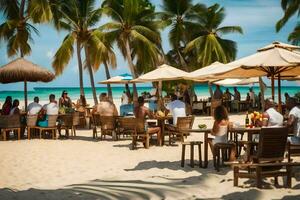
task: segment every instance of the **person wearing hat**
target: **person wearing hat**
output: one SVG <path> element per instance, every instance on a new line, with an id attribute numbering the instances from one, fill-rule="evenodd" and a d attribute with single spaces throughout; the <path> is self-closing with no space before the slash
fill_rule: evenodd
<path id="1" fill-rule="evenodd" d="M 62 107 L 72 108 L 72 102 L 70 98 L 69 99 L 68 94 L 66 90 L 65 89 L 62 93 L 61 98 L 59 100 L 59 105 L 60 109 Z"/>

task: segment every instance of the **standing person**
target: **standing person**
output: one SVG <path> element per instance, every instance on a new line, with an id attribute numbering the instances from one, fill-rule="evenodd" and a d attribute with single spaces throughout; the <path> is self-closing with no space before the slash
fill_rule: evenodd
<path id="1" fill-rule="evenodd" d="M 5 101 L 2 107 L 1 114 L 4 115 L 9 115 L 10 113 L 10 111 L 12 107 L 12 98 L 11 96 L 7 96 Z"/>
<path id="2" fill-rule="evenodd" d="M 240 93 L 237 89 L 237 87 L 234 87 L 233 102 L 232 106 L 233 104 L 233 110 L 239 111 L 239 102 L 241 101 L 241 97 Z"/>
<path id="3" fill-rule="evenodd" d="M 275 127 L 279 126 L 283 126 L 283 119 L 284 119 L 282 115 L 275 109 L 275 104 L 273 100 L 271 99 L 266 99 L 265 102 L 265 112 L 263 114 L 263 126 Z"/>
<path id="4" fill-rule="evenodd" d="M 290 111 L 288 117 L 287 126 L 289 127 L 290 131 L 293 135 L 293 136 L 289 138 L 290 142 L 293 144 L 300 144 L 300 109 L 297 105 L 297 102 L 295 98 L 291 98 L 291 97 L 287 99 L 287 107 Z"/>
<path id="5" fill-rule="evenodd" d="M 239 90 L 238 92 L 237 87 L 234 87 L 234 96 L 233 94 L 234 100 L 239 101 L 241 100 L 241 96 Z"/>
<path id="6" fill-rule="evenodd" d="M 39 103 L 39 97 L 35 96 L 37 97 L 34 97 L 34 101 L 28 105 L 27 110 L 28 108 L 28 115 L 37 115 L 40 111 L 42 108 L 42 107 Z"/>
<path id="7" fill-rule="evenodd" d="M 68 94 L 66 90 L 65 89 L 62 93 L 61 98 L 59 100 L 59 105 L 60 109 L 61 107 L 72 108 L 72 102 L 70 98 L 69 99 Z"/>
<path id="8" fill-rule="evenodd" d="M 224 100 L 229 101 L 231 100 L 231 96 L 233 96 L 229 91 L 229 90 L 227 87 L 226 90 L 223 96 Z"/>
<path id="9" fill-rule="evenodd" d="M 10 111 L 9 115 L 16 115 L 14 114 L 19 115 L 20 115 L 19 102 L 18 98 L 17 100 L 16 98 L 13 102 L 12 107 Z"/>
<path id="10" fill-rule="evenodd" d="M 216 85 L 216 90 L 214 91 L 213 98 L 215 100 L 222 100 L 223 96 L 223 94 L 222 90 L 221 90 L 219 85 Z"/>
<path id="11" fill-rule="evenodd" d="M 134 109 L 134 112 L 135 118 L 142 119 L 144 119 L 145 120 L 147 116 L 151 119 L 154 119 L 155 117 L 153 113 L 145 106 L 144 105 L 144 98 L 142 97 L 138 97 L 138 107 L 137 105 Z M 144 121 L 145 127 L 145 131 L 150 135 L 157 134 L 157 142 L 160 147 L 162 143 L 161 132 L 161 131 L 160 127 L 148 127 L 148 125 L 146 121 Z"/>
<path id="12" fill-rule="evenodd" d="M 255 94 L 253 90 L 253 88 L 251 88 L 249 89 L 250 103 L 252 108 L 254 108 L 256 104 L 255 98 Z"/>
<path id="13" fill-rule="evenodd" d="M 58 115 L 58 113 L 59 109 L 57 105 L 57 101 L 55 100 L 55 96 L 54 94 L 50 94 L 49 97 L 49 103 L 44 105 L 40 111 L 39 113 L 40 117 L 39 115 L 40 120 L 38 121 L 38 125 L 42 127 L 47 127 L 48 125 L 48 116 L 51 115 Z"/>
<path id="14" fill-rule="evenodd" d="M 106 93 L 101 93 L 99 97 L 100 102 L 95 106 L 92 112 L 93 113 L 97 113 L 101 115 L 99 116 L 118 116 L 118 112 L 115 105 L 110 101 Z"/>
<path id="15" fill-rule="evenodd" d="M 214 145 L 218 143 L 228 143 L 227 136 L 229 121 L 228 113 L 225 107 L 221 105 L 219 106 L 217 106 L 214 112 L 214 122 L 211 134 L 212 136 L 213 134 L 214 138 L 208 138 L 208 142 L 210 146 L 212 152 L 214 155 Z M 230 157 L 230 161 L 231 161 L 235 160 L 235 156 L 236 152 L 235 151 L 235 147 L 233 146 L 231 150 Z"/>
<path id="16" fill-rule="evenodd" d="M 184 102 L 177 99 L 179 98 L 174 94 L 171 94 L 171 102 L 169 102 L 166 106 L 166 116 L 170 112 L 173 117 L 173 125 L 176 125 L 177 123 L 177 118 L 180 117 L 186 117 L 186 106 Z"/>
<path id="17" fill-rule="evenodd" d="M 123 93 L 121 99 L 121 104 L 124 105 L 129 104 L 129 98 L 126 92 L 127 91 L 123 91 Z"/>

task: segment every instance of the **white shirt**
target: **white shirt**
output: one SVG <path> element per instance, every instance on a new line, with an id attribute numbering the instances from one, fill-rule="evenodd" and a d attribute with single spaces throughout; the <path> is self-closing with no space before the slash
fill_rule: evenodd
<path id="1" fill-rule="evenodd" d="M 122 96 L 122 105 L 128 104 L 129 102 L 129 101 L 128 97 L 126 93 L 123 93 Z"/>
<path id="2" fill-rule="evenodd" d="M 167 104 L 166 108 L 170 111 L 173 117 L 173 124 L 176 125 L 177 123 L 177 118 L 180 117 L 184 117 L 186 116 L 185 103 L 179 100 L 174 100 L 176 101 L 173 101 Z"/>
<path id="3" fill-rule="evenodd" d="M 272 127 L 273 126 L 283 126 L 283 116 L 273 108 L 270 108 L 265 112 L 269 115 L 268 126 Z"/>
<path id="4" fill-rule="evenodd" d="M 45 104 L 43 107 L 43 109 L 46 110 L 46 114 L 49 115 L 57 115 L 59 110 L 59 109 L 56 103 L 52 102 L 48 104 Z"/>
<path id="5" fill-rule="evenodd" d="M 289 116 L 293 115 L 294 116 L 296 121 L 295 124 L 294 130 L 293 132 L 295 136 L 300 137 L 300 108 L 296 106 L 292 108 L 289 114 Z"/>
<path id="6" fill-rule="evenodd" d="M 34 115 L 38 114 L 42 107 L 41 105 L 35 102 L 33 102 L 29 104 L 28 107 L 28 114 L 30 115 Z"/>

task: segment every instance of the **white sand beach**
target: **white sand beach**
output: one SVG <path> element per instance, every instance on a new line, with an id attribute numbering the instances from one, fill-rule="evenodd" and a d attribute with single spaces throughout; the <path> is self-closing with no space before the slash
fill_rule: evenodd
<path id="1" fill-rule="evenodd" d="M 207 169 L 196 167 L 192 168 L 188 165 L 189 159 L 183 169 L 180 165 L 181 145 L 160 147 L 152 146 L 148 150 L 143 148 L 141 143 L 137 150 L 130 150 L 131 139 L 122 139 L 118 141 L 113 141 L 108 137 L 105 141 L 92 140 L 92 130 L 78 130 L 76 138 L 59 140 L 38 139 L 15 141 L 0 141 L 0 199 L 119 199 L 283 199 L 295 199 L 300 198 L 300 168 L 295 168 L 295 177 L 292 181 L 292 189 L 286 189 L 281 187 L 277 188 L 273 185 L 273 181 L 269 179 L 265 180 L 264 189 L 256 189 L 254 180 L 240 179 L 239 187 L 233 187 L 233 177 L 231 167 L 221 168 L 221 172 L 216 172 L 212 166 L 211 155 L 209 155 L 209 165 Z M 212 127 L 212 117 L 205 117 L 197 117 L 193 127 L 196 127 L 200 122 Z M 244 115 L 231 115 L 230 120 L 236 122 L 243 123 Z M 203 135 L 199 133 L 192 133 L 188 140 L 203 140 Z M 189 158 L 189 148 L 185 157 Z M 282 185 L 281 177 L 278 182 Z M 196 152 L 195 158 L 199 157 Z"/>

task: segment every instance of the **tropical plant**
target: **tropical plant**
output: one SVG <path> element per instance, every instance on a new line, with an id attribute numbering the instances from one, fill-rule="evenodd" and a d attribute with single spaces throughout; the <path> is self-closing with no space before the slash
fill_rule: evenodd
<path id="1" fill-rule="evenodd" d="M 194 19 L 196 26 L 192 26 L 190 32 L 191 32 L 191 36 L 190 40 L 186 46 L 184 52 L 189 53 L 193 52 L 196 56 L 197 61 L 201 67 L 206 66 L 216 61 L 227 63 L 235 59 L 237 50 L 236 46 L 236 42 L 226 39 L 221 38 L 224 34 L 233 33 L 238 33 L 242 34 L 243 32 L 241 26 L 227 26 L 219 27 L 225 17 L 225 9 L 218 4 L 214 4 L 214 5 L 208 8 L 206 12 L 198 12 L 198 15 L 194 16 Z"/>
<path id="2" fill-rule="evenodd" d="M 297 13 L 298 13 L 298 17 L 300 14 L 300 0 L 292 0 L 294 1 L 288 0 L 281 0 L 281 6 L 284 12 L 284 16 L 277 22 L 276 27 L 276 31 L 279 32 L 282 28 L 288 21 L 291 17 Z M 291 41 L 293 44 L 298 45 L 300 44 L 300 26 L 299 22 L 291 33 L 290 33 L 288 37 L 288 41 Z"/>
<path id="3" fill-rule="evenodd" d="M 169 38 L 169 42 L 172 48 L 172 50 L 168 53 L 173 59 L 168 59 L 170 63 L 175 59 L 179 65 L 183 66 L 183 70 L 190 71 L 189 65 L 189 61 L 192 56 L 187 56 L 189 55 L 183 53 L 183 50 L 189 41 L 190 35 L 190 31 L 191 27 L 197 26 L 193 20 L 193 19 L 197 13 L 205 11 L 205 5 L 201 4 L 192 4 L 192 0 L 180 0 L 176 1 L 172 0 L 163 0 L 163 12 L 158 13 L 157 16 L 164 22 L 164 26 L 167 27 L 169 26 L 171 28 L 168 36 Z"/>
<path id="4" fill-rule="evenodd" d="M 300 0 L 281 0 L 281 6 L 284 12 L 284 16 L 277 22 L 276 26 L 276 30 L 277 32 L 281 30 L 281 29 L 286 23 L 294 14 L 298 13 L 298 17 L 300 14 Z"/>
<path id="5" fill-rule="evenodd" d="M 89 73 L 93 96 L 94 102 L 96 104 L 98 103 L 95 86 L 93 72 L 97 70 L 102 62 L 104 62 L 106 67 L 108 62 L 115 66 L 115 58 L 107 39 L 104 41 L 104 35 L 98 30 L 96 30 L 95 26 L 99 21 L 101 16 L 100 9 L 94 9 L 95 0 L 89 0 L 84 1 L 78 0 L 72 0 L 64 3 L 61 7 L 60 12 L 62 17 L 55 22 L 55 26 L 59 29 L 62 28 L 68 30 L 69 32 L 66 36 L 61 45 L 55 54 L 52 65 L 57 75 L 61 74 L 69 62 L 73 54 L 75 42 L 76 42 L 76 47 L 79 71 L 80 89 L 80 93 L 84 95 L 83 84 L 83 66 L 81 56 L 81 50 L 83 49 L 85 53 L 85 65 Z"/>
<path id="6" fill-rule="evenodd" d="M 153 5 L 147 0 L 105 0 L 102 5 L 102 13 L 108 15 L 111 19 L 111 21 L 101 26 L 100 30 L 103 30 L 110 33 L 110 35 L 114 35 L 115 40 L 122 54 L 128 62 L 130 71 L 134 79 L 135 77 L 136 79 L 139 73 L 148 71 L 156 67 L 159 60 L 161 38 L 158 30 L 160 22 L 153 19 L 154 11 Z M 136 101 L 137 93 L 135 83 L 133 88 L 134 92 L 134 98 Z M 136 60 L 136 64 L 133 64 L 134 60 Z"/>
<path id="7" fill-rule="evenodd" d="M 0 39 L 7 41 L 7 55 L 10 57 L 17 55 L 22 57 L 31 53 L 31 48 L 29 43 L 33 41 L 32 37 L 32 33 L 39 34 L 38 30 L 35 28 L 33 24 L 38 23 L 43 23 L 48 22 L 53 18 L 52 9 L 56 7 L 53 2 L 49 0 L 0 0 L 0 11 L 2 12 L 5 19 L 5 22 L 0 25 Z"/>

